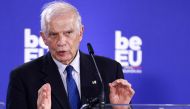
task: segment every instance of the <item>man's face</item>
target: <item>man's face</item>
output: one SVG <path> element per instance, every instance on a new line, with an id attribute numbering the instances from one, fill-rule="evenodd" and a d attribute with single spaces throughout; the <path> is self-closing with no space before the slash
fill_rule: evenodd
<path id="1" fill-rule="evenodd" d="M 68 64 L 72 61 L 76 54 L 79 47 L 79 45 L 82 39 L 83 31 L 83 27 L 79 29 L 77 27 L 76 23 L 76 19 L 72 13 L 71 13 L 67 15 L 58 15 L 53 17 L 49 23 L 48 27 L 48 31 L 47 33 L 41 32 L 41 35 L 46 45 L 48 46 L 52 56 L 57 60 L 64 64 Z"/>

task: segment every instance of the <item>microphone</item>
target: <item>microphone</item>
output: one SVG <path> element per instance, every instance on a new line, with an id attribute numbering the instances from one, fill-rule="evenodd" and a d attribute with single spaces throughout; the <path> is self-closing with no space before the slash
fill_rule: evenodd
<path id="1" fill-rule="evenodd" d="M 103 108 L 105 104 L 105 97 L 104 86 L 103 81 L 98 68 L 94 57 L 94 51 L 90 43 L 87 43 L 87 47 L 88 47 L 89 54 L 92 58 L 94 64 L 99 78 L 101 83 L 101 87 L 102 85 L 101 89 L 100 102 L 101 109 L 102 108 Z"/>
<path id="2" fill-rule="evenodd" d="M 94 55 L 94 51 L 90 43 L 87 43 L 88 50 L 90 55 L 92 55 L 90 54 Z"/>

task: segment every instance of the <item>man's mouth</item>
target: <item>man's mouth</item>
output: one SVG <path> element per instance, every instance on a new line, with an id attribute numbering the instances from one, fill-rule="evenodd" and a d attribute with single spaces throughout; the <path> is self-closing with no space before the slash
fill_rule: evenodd
<path id="1" fill-rule="evenodd" d="M 68 52 L 66 51 L 57 51 L 57 53 L 59 56 L 63 56 Z"/>

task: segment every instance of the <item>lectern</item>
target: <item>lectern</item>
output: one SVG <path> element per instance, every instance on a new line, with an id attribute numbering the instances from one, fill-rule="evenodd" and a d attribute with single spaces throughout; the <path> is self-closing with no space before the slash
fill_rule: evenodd
<path id="1" fill-rule="evenodd" d="M 83 106 L 83 108 L 81 109 L 190 109 L 190 104 L 129 104 L 131 105 L 125 104 L 119 104 L 115 105 L 111 104 L 106 104 L 103 106 L 97 106 L 99 105 L 90 108 L 87 106 Z"/>

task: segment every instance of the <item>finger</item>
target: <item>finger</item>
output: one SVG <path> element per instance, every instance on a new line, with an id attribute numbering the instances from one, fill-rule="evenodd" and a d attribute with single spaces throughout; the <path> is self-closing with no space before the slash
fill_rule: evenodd
<path id="1" fill-rule="evenodd" d="M 133 96 L 135 92 L 132 88 L 130 83 L 126 80 L 122 79 L 118 79 L 113 82 L 112 83 L 112 87 L 116 87 L 114 88 L 116 89 L 118 93 L 124 93 L 132 97 Z"/>
<path id="2" fill-rule="evenodd" d="M 130 96 L 133 96 L 135 93 L 135 91 L 131 88 L 130 87 L 129 91 L 128 91 Z"/>
<path id="3" fill-rule="evenodd" d="M 113 83 L 109 83 L 110 91 L 110 93 L 115 93 L 115 89 L 112 84 Z"/>
<path id="4" fill-rule="evenodd" d="M 126 80 L 122 79 L 120 82 L 120 84 L 130 87 L 132 87 L 132 85 Z"/>
<path id="5" fill-rule="evenodd" d="M 38 91 L 38 95 L 37 104 L 38 109 L 43 109 L 44 107 L 47 103 L 51 103 L 51 88 L 49 83 L 44 84 Z"/>
<path id="6" fill-rule="evenodd" d="M 44 91 L 41 95 L 41 98 L 39 100 L 39 106 L 44 107 L 47 100 L 46 99 L 46 93 Z"/>
<path id="7" fill-rule="evenodd" d="M 49 83 L 47 85 L 47 102 L 50 103 L 51 103 L 51 87 Z"/>
<path id="8" fill-rule="evenodd" d="M 39 107 L 43 106 L 44 103 L 47 97 L 46 98 L 47 94 L 45 91 L 41 91 L 38 97 L 37 102 L 38 106 L 41 106 Z"/>
<path id="9" fill-rule="evenodd" d="M 40 94 L 44 91 L 46 91 L 49 83 L 44 84 L 38 91 L 38 94 Z"/>
<path id="10" fill-rule="evenodd" d="M 121 83 L 123 83 L 128 80 L 120 79 L 118 79 L 116 80 L 113 82 L 112 81 L 113 85 L 116 85 Z"/>
<path id="11" fill-rule="evenodd" d="M 131 92 L 133 93 L 131 94 L 132 96 L 136 93 L 135 92 L 132 88 Z"/>
<path id="12" fill-rule="evenodd" d="M 124 86 L 131 87 L 131 84 L 126 80 L 122 79 L 118 79 L 113 82 L 112 83 L 113 86 Z"/>
<path id="13" fill-rule="evenodd" d="M 49 83 L 47 83 L 46 86 L 47 96 L 50 97 L 51 95 L 51 87 Z"/>
<path id="14" fill-rule="evenodd" d="M 46 93 L 46 86 L 44 85 L 39 89 L 38 94 L 38 103 L 42 103 L 40 102 L 43 101 L 44 97 L 45 99 Z"/>
<path id="15" fill-rule="evenodd" d="M 43 102 L 42 104 L 43 100 L 44 102 L 42 94 L 43 93 L 39 94 L 37 101 L 37 107 L 38 109 L 42 109 L 42 108 L 43 104 L 42 106 Z"/>

